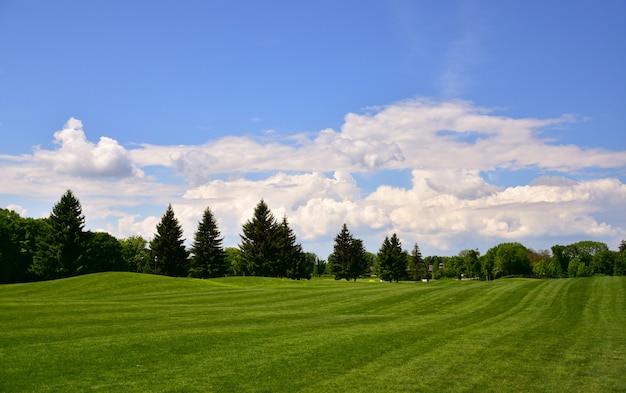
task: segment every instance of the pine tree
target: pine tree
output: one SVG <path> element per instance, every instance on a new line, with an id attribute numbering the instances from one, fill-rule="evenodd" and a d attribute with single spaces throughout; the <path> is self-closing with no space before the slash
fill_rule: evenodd
<path id="1" fill-rule="evenodd" d="M 397 282 L 406 275 L 407 262 L 407 255 L 403 251 L 401 247 L 401 243 L 395 233 L 390 238 L 386 236 L 380 249 L 378 255 L 378 260 L 380 271 L 380 276 L 382 280 L 389 281 L 395 281 Z"/>
<path id="2" fill-rule="evenodd" d="M 420 250 L 418 244 L 416 243 L 411 253 L 409 260 L 409 271 L 413 280 L 420 280 L 427 277 L 428 272 L 428 268 L 425 264 Z"/>
<path id="3" fill-rule="evenodd" d="M 262 199 L 255 208 L 253 218 L 244 224 L 242 228 L 241 243 L 239 246 L 244 263 L 247 265 L 247 269 L 252 275 L 269 277 L 278 276 L 281 272 L 281 267 L 276 266 L 279 259 L 280 244 L 279 243 L 280 235 L 279 226 L 276 221 L 267 204 Z"/>
<path id="4" fill-rule="evenodd" d="M 348 282 L 351 278 L 355 280 L 366 272 L 369 266 L 368 266 L 365 249 L 360 239 L 355 239 L 349 231 L 346 224 L 344 223 L 340 232 L 335 238 L 335 242 L 333 252 L 329 257 L 329 262 L 330 268 L 336 279 L 346 279 Z"/>
<path id="5" fill-rule="evenodd" d="M 216 221 L 209 207 L 207 207 L 195 233 L 194 240 L 191 250 L 192 256 L 190 260 L 189 273 L 189 277 L 204 278 L 220 277 L 225 274 L 227 267 L 226 254 L 222 246 L 223 239 L 218 229 Z"/>
<path id="6" fill-rule="evenodd" d="M 279 229 L 280 244 L 279 261 L 280 277 L 284 276 L 293 279 L 310 279 L 311 277 L 312 267 L 309 267 L 303 251 L 301 245 L 296 243 L 296 236 L 292 229 L 288 225 L 287 217 L 285 215 Z"/>
<path id="7" fill-rule="evenodd" d="M 84 266 L 87 262 L 84 256 L 86 248 L 86 234 L 84 230 L 85 220 L 80 202 L 73 194 L 71 190 L 67 191 L 53 208 L 50 216 L 47 220 L 50 225 L 50 231 L 44 234 L 40 240 L 40 246 L 34 257 L 30 271 L 37 276 L 44 279 L 52 279 L 72 276 L 83 271 L 89 271 L 88 266 Z"/>
<path id="8" fill-rule="evenodd" d="M 151 258 L 150 263 L 146 264 L 146 269 L 149 273 L 181 277 L 187 275 L 188 253 L 184 246 L 183 231 L 178 221 L 175 217 L 171 204 L 169 204 L 167 209 L 157 227 L 157 232 L 154 237 L 150 242 Z"/>

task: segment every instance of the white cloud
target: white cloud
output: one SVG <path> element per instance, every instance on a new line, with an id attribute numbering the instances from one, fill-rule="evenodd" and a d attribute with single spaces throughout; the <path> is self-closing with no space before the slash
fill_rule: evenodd
<path id="1" fill-rule="evenodd" d="M 34 153 L 34 160 L 51 167 L 55 172 L 86 177 L 100 177 L 121 178 L 135 176 L 141 176 L 142 172 L 133 165 L 127 151 L 113 139 L 102 136 L 97 144 L 88 141 L 84 132 L 82 122 L 74 118 L 70 118 L 63 129 L 54 133 L 54 143 L 60 146 L 57 150 L 45 150 L 38 148 Z"/>
<path id="2" fill-rule="evenodd" d="M 25 216 L 27 213 L 27 209 L 19 205 L 13 204 L 11 204 L 6 207 L 7 210 L 11 210 L 17 213 L 21 216 Z"/>
<path id="3" fill-rule="evenodd" d="M 448 172 L 414 170 L 414 187 L 409 190 L 384 186 L 366 198 L 388 212 L 391 221 L 390 226 L 414 239 L 424 239 L 435 247 L 452 247 L 459 237 L 469 237 L 478 242 L 488 239 L 522 239 L 575 235 L 586 237 L 613 239 L 623 235 L 625 228 L 613 225 L 597 217 L 601 212 L 612 212 L 622 217 L 614 217 L 614 223 L 626 223 L 626 214 L 621 212 L 620 206 L 626 201 L 626 185 L 615 179 L 604 179 L 578 183 L 513 187 L 500 189 L 486 183 L 476 173 L 458 171 L 457 178 L 470 178 L 465 182 L 475 186 L 470 194 L 471 198 L 467 198 L 465 185 L 461 182 L 451 182 L 448 188 L 432 188 L 427 179 L 436 178 L 442 179 L 455 177 Z"/>
<path id="4" fill-rule="evenodd" d="M 560 236 L 601 239 L 610 243 L 626 236 L 625 185 L 617 178 L 574 181 L 571 171 L 585 172 L 586 179 L 591 179 L 596 168 L 621 171 L 626 167 L 626 153 L 559 144 L 541 138 L 543 128 L 570 124 L 575 118 L 564 116 L 551 119 L 518 119 L 495 115 L 492 111 L 463 101 L 437 102 L 418 98 L 375 109 L 363 114 L 348 113 L 340 130 L 325 129 L 313 135 L 249 137 L 224 137 L 201 145 L 159 146 L 146 144 L 128 151 L 111 138 L 102 137 L 96 145 L 87 140 L 80 121 L 73 119 L 54 136 L 60 148 L 53 150 L 37 149 L 32 155 L 0 157 L 4 179 L 2 195 L 19 195 L 19 205 L 33 212 L 29 201 L 50 201 L 50 209 L 66 189 L 72 189 L 81 201 L 87 220 L 119 237 L 140 234 L 150 239 L 167 204 L 171 202 L 189 241 L 206 206 L 211 207 L 230 246 L 237 243 L 242 224 L 252 217 L 253 209 L 263 197 L 279 220 L 285 213 L 301 241 L 319 246 L 323 238 L 329 253 L 334 236 L 345 221 L 356 236 L 366 237 L 368 250 L 376 251 L 385 235 L 397 232 L 407 248 L 417 241 L 424 251 L 482 247 L 504 240 L 550 243 Z M 517 169 L 556 173 L 556 177 L 539 177 L 527 186 L 502 187 L 482 177 L 481 172 L 497 169 L 502 177 Z M 365 194 L 351 173 L 383 170 L 390 175 L 370 195 Z M 399 187 L 393 180 L 393 169 L 412 170 L 412 186 Z M 173 168 L 187 183 L 163 178 L 155 168 Z M 151 176 L 142 176 L 142 170 L 150 170 Z"/>
<path id="5" fill-rule="evenodd" d="M 396 103 L 385 107 L 373 108 L 370 113 L 360 114 L 348 113 L 340 131 L 325 129 L 307 139 L 302 136 L 281 138 L 275 135 L 266 140 L 249 137 L 226 137 L 195 146 L 163 146 L 145 145 L 127 152 L 137 167 L 164 166 L 172 168 L 193 185 L 203 184 L 216 174 L 281 171 L 330 172 L 336 171 L 372 172 L 384 169 L 451 169 L 462 168 L 467 170 L 522 169 L 534 168 L 562 172 L 595 168 L 620 168 L 626 166 L 626 154 L 598 149 L 585 149 L 572 145 L 559 145 L 540 136 L 543 128 L 561 126 L 576 121 L 574 116 L 568 115 L 550 119 L 514 118 L 494 115 L 491 110 L 463 101 L 435 102 L 425 99 L 416 99 Z"/>

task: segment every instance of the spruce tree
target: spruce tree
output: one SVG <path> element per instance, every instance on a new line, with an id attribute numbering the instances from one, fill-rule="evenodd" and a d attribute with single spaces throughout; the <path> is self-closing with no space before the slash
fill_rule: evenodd
<path id="1" fill-rule="evenodd" d="M 195 232 L 194 241 L 191 250 L 191 255 L 189 270 L 189 277 L 206 278 L 221 277 L 226 273 L 227 267 L 226 254 L 222 246 L 223 239 L 217 226 L 217 223 L 209 207 L 207 207 L 203 214 L 202 220 L 199 222 L 197 231 Z"/>
<path id="2" fill-rule="evenodd" d="M 348 282 L 351 278 L 355 280 L 366 272 L 369 266 L 367 261 L 366 252 L 361 239 L 355 239 L 349 231 L 346 224 L 344 223 L 340 232 L 335 238 L 335 242 L 333 252 L 329 257 L 329 262 L 330 268 L 336 280 L 345 278 Z"/>
<path id="3" fill-rule="evenodd" d="M 416 242 L 409 258 L 409 271 L 411 275 L 411 279 L 416 280 L 420 280 L 423 278 L 427 278 L 428 272 L 428 268 L 425 264 L 419 247 Z"/>
<path id="4" fill-rule="evenodd" d="M 67 190 L 52 210 L 51 214 L 47 220 L 51 229 L 39 239 L 40 245 L 34 257 L 30 271 L 41 279 L 52 279 L 72 276 L 79 272 L 89 272 L 89 267 L 84 265 L 88 261 L 84 255 L 86 248 L 86 234 L 84 230 L 85 220 L 80 202 L 73 194 L 71 190 Z"/>
<path id="5" fill-rule="evenodd" d="M 279 277 L 287 277 L 293 279 L 310 279 L 312 270 L 307 264 L 307 260 L 300 244 L 296 244 L 296 236 L 292 229 L 288 225 L 287 217 L 285 215 L 279 229 L 279 244 L 280 248 L 279 253 L 279 266 L 280 272 Z"/>
<path id="6" fill-rule="evenodd" d="M 188 253 L 184 245 L 183 231 L 178 221 L 175 217 L 171 204 L 169 204 L 167 209 L 157 227 L 157 232 L 154 237 L 150 242 L 151 259 L 146 266 L 147 272 L 164 275 L 181 277 L 187 275 Z"/>
<path id="7" fill-rule="evenodd" d="M 265 201 L 261 200 L 255 208 L 253 218 L 245 223 L 242 228 L 241 243 L 239 246 L 242 258 L 244 262 L 247 266 L 247 270 L 253 275 L 270 277 L 280 275 L 282 268 L 276 265 L 279 260 L 280 242 L 280 233 L 279 226 Z"/>
<path id="8" fill-rule="evenodd" d="M 404 253 L 401 247 L 401 243 L 396 234 L 394 233 L 391 238 L 386 236 L 380 249 L 378 255 L 378 260 L 380 271 L 380 276 L 382 280 L 389 281 L 395 281 L 397 282 L 406 275 L 407 262 L 408 262 L 406 253 Z"/>

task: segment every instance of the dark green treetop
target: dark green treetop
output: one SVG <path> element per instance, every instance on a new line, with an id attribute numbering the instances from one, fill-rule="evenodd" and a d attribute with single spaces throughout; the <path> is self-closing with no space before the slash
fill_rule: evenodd
<path id="1" fill-rule="evenodd" d="M 189 277 L 204 278 L 222 277 L 226 273 L 227 267 L 226 254 L 222 246 L 223 239 L 219 230 L 214 215 L 208 206 L 204 212 L 194 236 L 194 241 L 191 250 L 192 255 L 190 259 L 189 272 Z"/>
<path id="2" fill-rule="evenodd" d="M 413 248 L 409 257 L 408 265 L 408 269 L 412 280 L 420 280 L 428 277 L 428 267 L 425 263 L 421 252 L 419 247 L 417 243 L 415 243 Z"/>
<path id="3" fill-rule="evenodd" d="M 241 242 L 239 246 L 242 258 L 247 267 L 247 271 L 251 274 L 258 276 L 274 277 L 279 276 L 283 273 L 281 268 L 277 262 L 279 261 L 280 243 L 281 236 L 279 226 L 265 201 L 261 200 L 254 209 L 254 216 L 242 226 Z"/>
<path id="4" fill-rule="evenodd" d="M 296 242 L 296 235 L 289 225 L 285 215 L 282 222 L 279 227 L 279 261 L 278 266 L 281 271 L 279 276 L 282 276 L 293 279 L 310 279 L 312 274 L 313 266 L 307 259 L 301 245 Z"/>
<path id="5" fill-rule="evenodd" d="M 175 216 L 171 204 L 169 204 L 167 209 L 157 227 L 157 232 L 154 237 L 150 242 L 151 259 L 146 266 L 146 271 L 152 273 L 178 277 L 187 276 L 188 264 L 188 253 L 184 245 L 183 230 Z"/>
<path id="6" fill-rule="evenodd" d="M 364 246 L 362 240 L 354 238 L 348 229 L 346 224 L 344 223 L 340 232 L 335 238 L 335 243 L 333 248 L 333 252 L 328 258 L 331 271 L 334 275 L 336 280 L 341 279 L 345 279 L 348 281 L 353 278 L 355 280 L 360 276 L 364 275 L 369 267 Z"/>
<path id="7" fill-rule="evenodd" d="M 402 249 L 400 240 L 394 232 L 391 238 L 386 236 L 377 255 L 378 260 L 379 272 L 380 278 L 385 281 L 395 281 L 397 282 L 406 275 L 408 259 L 406 254 Z"/>
<path id="8" fill-rule="evenodd" d="M 55 204 L 47 221 L 50 225 L 50 230 L 45 233 L 39 241 L 40 246 L 33 259 L 30 271 L 40 278 L 49 279 L 73 276 L 79 271 L 88 269 L 84 266 L 87 262 L 84 256 L 86 245 L 86 234 L 84 230 L 85 220 L 80 202 L 73 194 L 71 190 L 67 190 L 56 205 Z"/>

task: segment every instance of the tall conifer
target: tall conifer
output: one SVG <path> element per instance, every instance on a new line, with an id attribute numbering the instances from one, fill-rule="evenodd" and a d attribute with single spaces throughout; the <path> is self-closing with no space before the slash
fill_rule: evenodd
<path id="1" fill-rule="evenodd" d="M 285 215 L 279 229 L 280 236 L 279 267 L 281 270 L 279 275 L 293 279 L 311 279 L 312 266 L 308 266 L 304 253 L 300 244 L 296 243 L 296 235 L 290 227 Z"/>
<path id="2" fill-rule="evenodd" d="M 397 282 L 406 275 L 406 271 L 408 259 L 406 253 L 402 250 L 400 241 L 395 233 L 390 238 L 386 236 L 378 254 L 378 259 L 381 279 L 387 281 L 395 281 Z"/>
<path id="3" fill-rule="evenodd" d="M 346 224 L 344 223 L 340 232 L 335 238 L 335 242 L 333 252 L 329 257 L 329 264 L 332 272 L 336 279 L 346 279 L 348 282 L 351 278 L 355 280 L 366 272 L 369 266 L 367 261 L 366 252 L 362 240 L 354 238 L 348 229 Z"/>
<path id="4" fill-rule="evenodd" d="M 175 217 L 171 204 L 169 204 L 167 209 L 157 227 L 157 232 L 154 237 L 150 242 L 151 259 L 146 266 L 146 270 L 151 273 L 172 276 L 186 276 L 188 267 L 188 253 L 184 245 L 183 231 L 178 221 Z"/>
<path id="5" fill-rule="evenodd" d="M 207 207 L 195 233 L 194 240 L 191 250 L 192 255 L 190 260 L 189 273 L 190 277 L 203 278 L 222 277 L 225 273 L 227 268 L 226 261 L 226 254 L 222 246 L 223 239 L 217 226 L 217 223 L 209 207 Z"/>
<path id="6" fill-rule="evenodd" d="M 40 240 L 40 246 L 34 258 L 30 271 L 40 278 L 51 279 L 71 276 L 81 271 L 89 271 L 83 265 L 87 259 L 84 255 L 86 247 L 86 234 L 84 230 L 85 220 L 80 202 L 74 195 L 71 190 L 67 190 L 58 203 L 54 205 L 50 216 L 47 221 L 50 225 L 50 230 Z"/>
<path id="7" fill-rule="evenodd" d="M 246 264 L 249 272 L 257 276 L 267 276 L 265 277 L 277 276 L 282 272 L 276 266 L 280 256 L 280 235 L 279 226 L 265 201 L 261 200 L 255 208 L 253 218 L 243 225 L 242 230 L 240 249 L 242 258 Z"/>

